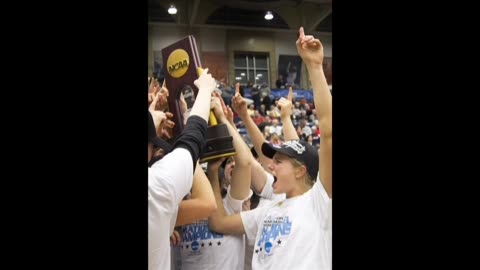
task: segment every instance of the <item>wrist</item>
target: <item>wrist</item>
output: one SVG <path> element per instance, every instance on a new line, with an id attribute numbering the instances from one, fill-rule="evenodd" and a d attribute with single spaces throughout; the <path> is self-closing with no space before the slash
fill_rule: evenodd
<path id="1" fill-rule="evenodd" d="M 223 123 L 229 122 L 227 118 L 224 116 L 218 118 L 218 122 Z"/>
<path id="2" fill-rule="evenodd" d="M 214 89 L 210 90 L 209 89 L 208 87 L 203 87 L 205 86 L 198 88 L 199 89 L 199 93 L 206 93 L 210 94 L 212 93 Z"/>
<path id="3" fill-rule="evenodd" d="M 312 70 L 319 70 L 323 71 L 323 64 L 321 63 L 307 63 L 306 66 L 309 71 Z"/>

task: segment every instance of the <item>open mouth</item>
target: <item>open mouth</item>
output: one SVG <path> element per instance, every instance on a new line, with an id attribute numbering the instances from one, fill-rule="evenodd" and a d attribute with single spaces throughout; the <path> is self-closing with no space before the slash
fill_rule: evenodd
<path id="1" fill-rule="evenodd" d="M 274 176 L 274 181 L 272 185 L 276 183 L 277 182 L 277 178 L 278 177 Z"/>

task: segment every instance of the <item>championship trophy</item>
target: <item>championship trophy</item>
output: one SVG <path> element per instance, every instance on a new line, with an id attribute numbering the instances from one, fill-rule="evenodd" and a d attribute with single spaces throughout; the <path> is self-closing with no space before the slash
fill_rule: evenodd
<path id="1" fill-rule="evenodd" d="M 203 70 L 201 66 L 200 58 L 198 52 L 195 39 L 192 35 L 190 35 L 162 49 L 162 55 L 165 72 L 165 86 L 169 91 L 168 104 L 169 110 L 173 115 L 174 127 L 170 135 L 174 139 L 181 133 L 186 123 L 186 119 L 194 102 L 199 89 L 195 86 L 194 82 L 200 75 Z M 200 158 L 200 163 L 204 162 L 222 157 L 228 157 L 236 154 L 233 145 L 233 138 L 229 135 L 227 126 L 224 124 L 218 124 L 213 112 L 211 112 L 207 132 L 207 138 L 206 147 L 203 154 Z M 187 105 L 187 111 L 182 113 L 181 99 L 182 95 Z"/>

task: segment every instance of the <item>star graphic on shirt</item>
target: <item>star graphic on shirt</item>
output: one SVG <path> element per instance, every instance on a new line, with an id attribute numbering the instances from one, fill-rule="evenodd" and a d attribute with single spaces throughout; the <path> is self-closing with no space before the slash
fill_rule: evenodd
<path id="1" fill-rule="evenodd" d="M 201 247 L 204 247 L 204 243 L 203 244 L 202 242 Z"/>
<path id="2" fill-rule="evenodd" d="M 212 246 L 212 242 L 209 242 L 209 246 Z"/>
<path id="3" fill-rule="evenodd" d="M 277 241 L 278 245 L 282 244 L 281 243 L 281 240 L 280 239 Z"/>
<path id="4" fill-rule="evenodd" d="M 257 249 L 256 248 L 255 253 L 258 253 L 260 251 Z"/>
<path id="5" fill-rule="evenodd" d="M 217 241 L 217 245 L 220 246 L 221 244 L 220 240 L 218 243 Z"/>

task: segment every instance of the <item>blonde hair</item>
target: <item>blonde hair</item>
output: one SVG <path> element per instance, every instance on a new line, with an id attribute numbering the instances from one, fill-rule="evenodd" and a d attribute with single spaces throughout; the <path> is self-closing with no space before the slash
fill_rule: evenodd
<path id="1" fill-rule="evenodd" d="M 312 187 L 314 183 L 313 179 L 312 179 L 308 173 L 307 169 L 305 172 L 304 180 L 304 184 L 308 186 L 308 187 Z M 306 166 L 305 164 L 298 160 L 294 158 L 290 157 L 288 157 L 288 158 L 293 165 L 295 167 Z"/>

